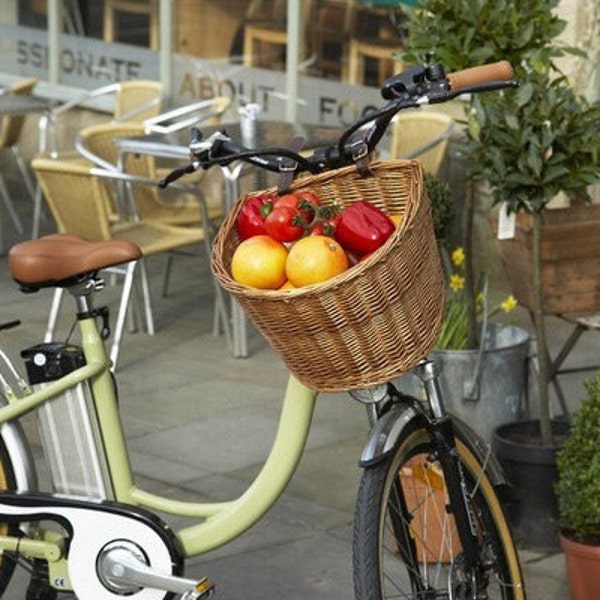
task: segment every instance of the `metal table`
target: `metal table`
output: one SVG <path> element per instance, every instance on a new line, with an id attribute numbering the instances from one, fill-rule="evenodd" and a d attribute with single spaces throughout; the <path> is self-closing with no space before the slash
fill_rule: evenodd
<path id="1" fill-rule="evenodd" d="M 228 123 L 215 127 L 200 127 L 205 138 L 217 131 L 224 131 L 235 141 L 248 147 L 271 146 L 285 147 L 295 136 L 305 137 L 305 147 L 311 148 L 335 143 L 343 130 L 329 126 L 301 125 L 277 121 L 258 121 Z M 157 157 L 189 161 L 189 151 L 190 133 L 186 130 L 164 135 L 153 133 L 147 135 L 116 139 L 115 143 L 119 148 L 121 153 L 143 154 Z M 231 303 L 232 355 L 237 358 L 244 358 L 248 356 L 246 319 L 242 309 L 232 297 Z M 240 179 L 246 163 L 238 162 L 221 168 L 225 185 L 225 201 L 227 210 L 231 209 L 240 196 Z M 261 173 L 255 169 L 254 172 Z"/>
<path id="2" fill-rule="evenodd" d="M 8 92 L 0 94 L 0 116 L 23 115 L 36 112 L 43 112 L 49 109 L 53 103 L 50 99 L 22 94 L 13 94 Z"/>

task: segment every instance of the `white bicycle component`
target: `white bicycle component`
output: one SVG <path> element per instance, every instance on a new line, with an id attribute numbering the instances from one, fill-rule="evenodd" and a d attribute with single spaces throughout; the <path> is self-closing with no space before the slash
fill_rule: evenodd
<path id="1" fill-rule="evenodd" d="M 44 518 L 58 521 L 72 533 L 68 553 L 68 570 L 71 589 L 80 600 L 123 600 L 123 593 L 115 586 L 107 587 L 106 578 L 98 573 L 104 551 L 118 545 L 137 549 L 147 569 L 157 575 L 152 583 L 158 584 L 162 575 L 164 583 L 173 576 L 179 558 L 173 555 L 157 525 L 148 521 L 134 512 L 129 513 L 122 508 L 100 503 L 96 506 L 88 502 L 79 506 L 73 506 L 79 501 L 71 498 L 47 497 L 41 496 L 28 505 L 15 505 L 5 502 L 1 509 L 2 515 L 18 517 L 28 520 Z M 127 600 L 163 600 L 167 591 L 171 591 L 173 584 L 159 588 L 141 587 L 136 579 L 128 588 Z"/>

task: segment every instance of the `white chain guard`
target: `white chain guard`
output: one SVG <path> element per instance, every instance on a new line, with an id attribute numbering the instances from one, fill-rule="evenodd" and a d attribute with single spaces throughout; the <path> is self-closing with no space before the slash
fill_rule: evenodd
<path id="1" fill-rule="evenodd" d="M 148 565 L 158 572 L 170 575 L 175 574 L 179 557 L 172 554 L 173 550 L 165 539 L 167 527 L 154 517 L 150 519 L 136 508 L 129 510 L 119 505 L 58 496 L 40 495 L 26 497 L 15 495 L 0 495 L 0 516 L 15 517 L 23 521 L 44 519 L 58 521 L 70 531 L 71 537 L 68 552 L 68 570 L 71 586 L 78 600 L 123 600 L 124 596 L 108 590 L 99 578 L 97 570 L 97 561 L 102 549 L 112 542 L 125 541 L 137 545 L 145 556 Z M 162 600 L 167 593 L 162 590 L 146 588 L 126 596 L 127 600 Z"/>

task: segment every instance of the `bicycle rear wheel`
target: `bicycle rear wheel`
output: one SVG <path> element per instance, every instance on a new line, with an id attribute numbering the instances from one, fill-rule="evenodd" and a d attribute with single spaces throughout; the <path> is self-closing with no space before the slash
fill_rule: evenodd
<path id="1" fill-rule="evenodd" d="M 409 599 L 414 600 L 468 600 L 478 597 L 494 600 L 524 600 L 525 594 L 517 554 L 498 498 L 479 460 L 464 441 L 457 437 L 457 446 L 464 472 L 481 549 L 482 567 L 476 590 L 473 581 L 465 572 L 461 546 L 452 514 L 447 508 L 444 477 L 438 462 L 432 460 L 432 447 L 428 432 L 416 423 L 404 432 L 387 459 L 365 470 L 358 493 L 355 521 L 353 559 L 354 565 L 355 593 L 357 600 Z"/>

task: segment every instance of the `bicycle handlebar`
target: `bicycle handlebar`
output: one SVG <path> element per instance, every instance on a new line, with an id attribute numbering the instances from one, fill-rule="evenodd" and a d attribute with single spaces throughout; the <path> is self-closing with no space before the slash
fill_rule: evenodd
<path id="1" fill-rule="evenodd" d="M 217 132 L 205 140 L 198 129 L 192 128 L 192 141 L 189 146 L 192 162 L 171 172 L 158 185 L 163 188 L 183 176 L 200 168 L 207 169 L 215 165 L 225 166 L 234 161 L 241 160 L 270 171 L 299 173 L 307 171 L 314 174 L 354 163 L 372 152 L 380 141 L 394 115 L 404 109 L 445 102 L 465 93 L 477 93 L 518 86 L 512 67 L 507 60 L 446 74 L 440 64 L 412 67 L 386 80 L 381 90 L 381 95 L 387 102 L 380 108 L 359 119 L 344 131 L 336 145 L 317 148 L 307 157 L 285 148 L 276 147 L 248 148 L 234 143 L 224 131 Z"/>

